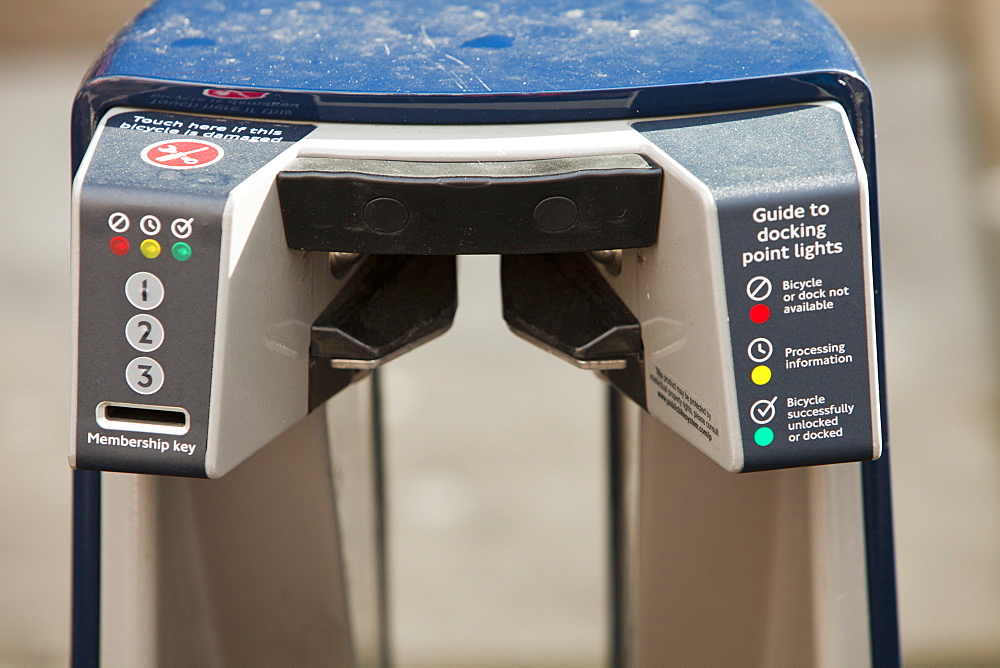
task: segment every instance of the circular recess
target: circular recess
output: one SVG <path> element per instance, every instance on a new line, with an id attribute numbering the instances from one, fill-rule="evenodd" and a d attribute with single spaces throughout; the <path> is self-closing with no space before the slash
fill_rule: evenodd
<path id="1" fill-rule="evenodd" d="M 364 209 L 364 220 L 370 228 L 379 233 L 390 233 L 397 232 L 403 229 L 409 221 L 409 211 L 403 203 L 393 198 L 376 198 L 367 203 Z"/>
<path id="2" fill-rule="evenodd" d="M 538 203 L 534 210 L 534 221 L 542 229 L 553 232 L 563 231 L 571 227 L 575 223 L 578 213 L 578 207 L 572 199 L 560 196 L 546 198 Z"/>

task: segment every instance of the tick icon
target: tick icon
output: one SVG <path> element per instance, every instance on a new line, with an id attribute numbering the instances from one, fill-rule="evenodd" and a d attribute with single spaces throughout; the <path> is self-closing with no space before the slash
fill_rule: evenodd
<path id="1" fill-rule="evenodd" d="M 773 353 L 773 347 L 770 341 L 765 338 L 761 337 L 755 339 L 748 344 L 747 353 L 749 358 L 753 361 L 759 363 L 767 361 Z"/>
<path id="2" fill-rule="evenodd" d="M 193 218 L 176 218 L 171 224 L 171 231 L 175 237 L 182 240 L 190 237 L 193 230 Z"/>
<path id="3" fill-rule="evenodd" d="M 763 425 L 772 421 L 776 415 L 776 410 L 775 406 L 777 395 L 770 400 L 763 399 L 756 402 L 751 406 L 750 416 L 755 423 Z"/>

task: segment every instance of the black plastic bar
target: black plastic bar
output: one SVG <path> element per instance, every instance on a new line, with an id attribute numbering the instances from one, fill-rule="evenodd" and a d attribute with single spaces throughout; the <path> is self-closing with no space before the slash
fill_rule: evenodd
<path id="1" fill-rule="evenodd" d="M 412 255 L 529 254 L 648 247 L 656 240 L 662 184 L 662 169 L 636 153 L 618 155 L 503 162 L 418 162 L 321 158 L 299 158 L 276 177 L 287 244 L 298 250 Z"/>

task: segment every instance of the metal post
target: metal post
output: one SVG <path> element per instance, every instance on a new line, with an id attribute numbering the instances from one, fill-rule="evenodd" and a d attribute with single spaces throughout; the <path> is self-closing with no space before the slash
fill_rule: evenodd
<path id="1" fill-rule="evenodd" d="M 317 664 L 376 666 L 386 663 L 383 610 L 380 491 L 372 482 L 375 471 L 371 386 L 364 382 L 331 402 L 330 412 L 316 411 L 220 481 L 104 473 L 101 602 L 101 659 L 105 665 L 162 665 Z"/>

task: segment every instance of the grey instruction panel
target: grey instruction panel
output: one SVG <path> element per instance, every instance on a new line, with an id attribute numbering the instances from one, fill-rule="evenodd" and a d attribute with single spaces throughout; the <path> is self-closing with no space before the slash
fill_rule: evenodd
<path id="1" fill-rule="evenodd" d="M 89 155 L 79 192 L 78 251 L 78 314 L 75 464 L 78 468 L 191 476 L 204 476 L 212 381 L 223 212 L 230 191 L 315 126 L 242 121 L 145 111 L 119 113 L 107 119 Z"/>
<path id="2" fill-rule="evenodd" d="M 841 113 L 827 106 L 805 106 L 686 119 L 638 123 L 633 126 L 708 187 L 716 204 L 741 439 L 745 471 L 871 459 L 878 454 L 877 391 L 873 377 L 874 361 L 867 209 L 858 180 L 858 163 Z"/>
<path id="3" fill-rule="evenodd" d="M 332 382 L 329 370 L 362 369 L 351 356 L 321 356 L 315 333 L 358 312 L 338 311 L 392 285 L 368 285 L 364 270 L 339 278 L 329 272 L 327 252 L 383 253 L 408 257 L 484 252 L 505 254 L 505 309 L 529 271 L 589 271 L 602 284 L 549 296 L 559 310 L 578 301 L 583 320 L 556 320 L 560 334 L 522 309 L 513 320 L 546 334 L 550 351 L 580 333 L 595 308 L 604 317 L 617 299 L 640 338 L 605 376 L 729 471 L 748 471 L 873 459 L 881 453 L 867 180 L 843 110 L 831 103 L 671 119 L 597 124 L 538 155 L 536 133 L 566 133 L 566 126 L 540 127 L 505 141 L 502 161 L 491 129 L 471 131 L 456 155 L 450 128 L 360 128 L 356 126 L 292 124 L 116 109 L 101 123 L 75 182 L 78 308 L 77 388 L 73 456 L 78 468 L 207 477 L 222 476 L 355 376 L 347 372 Z M 621 249 L 619 271 L 544 259 L 544 252 Z M 417 139 L 422 152 L 403 161 L 383 134 Z M 316 393 L 310 382 L 321 377 L 331 385 Z M 407 285 L 428 288 L 434 281 L 410 281 Z M 455 305 L 443 286 L 441 303 Z M 520 296 L 539 297 L 529 286 Z"/>

